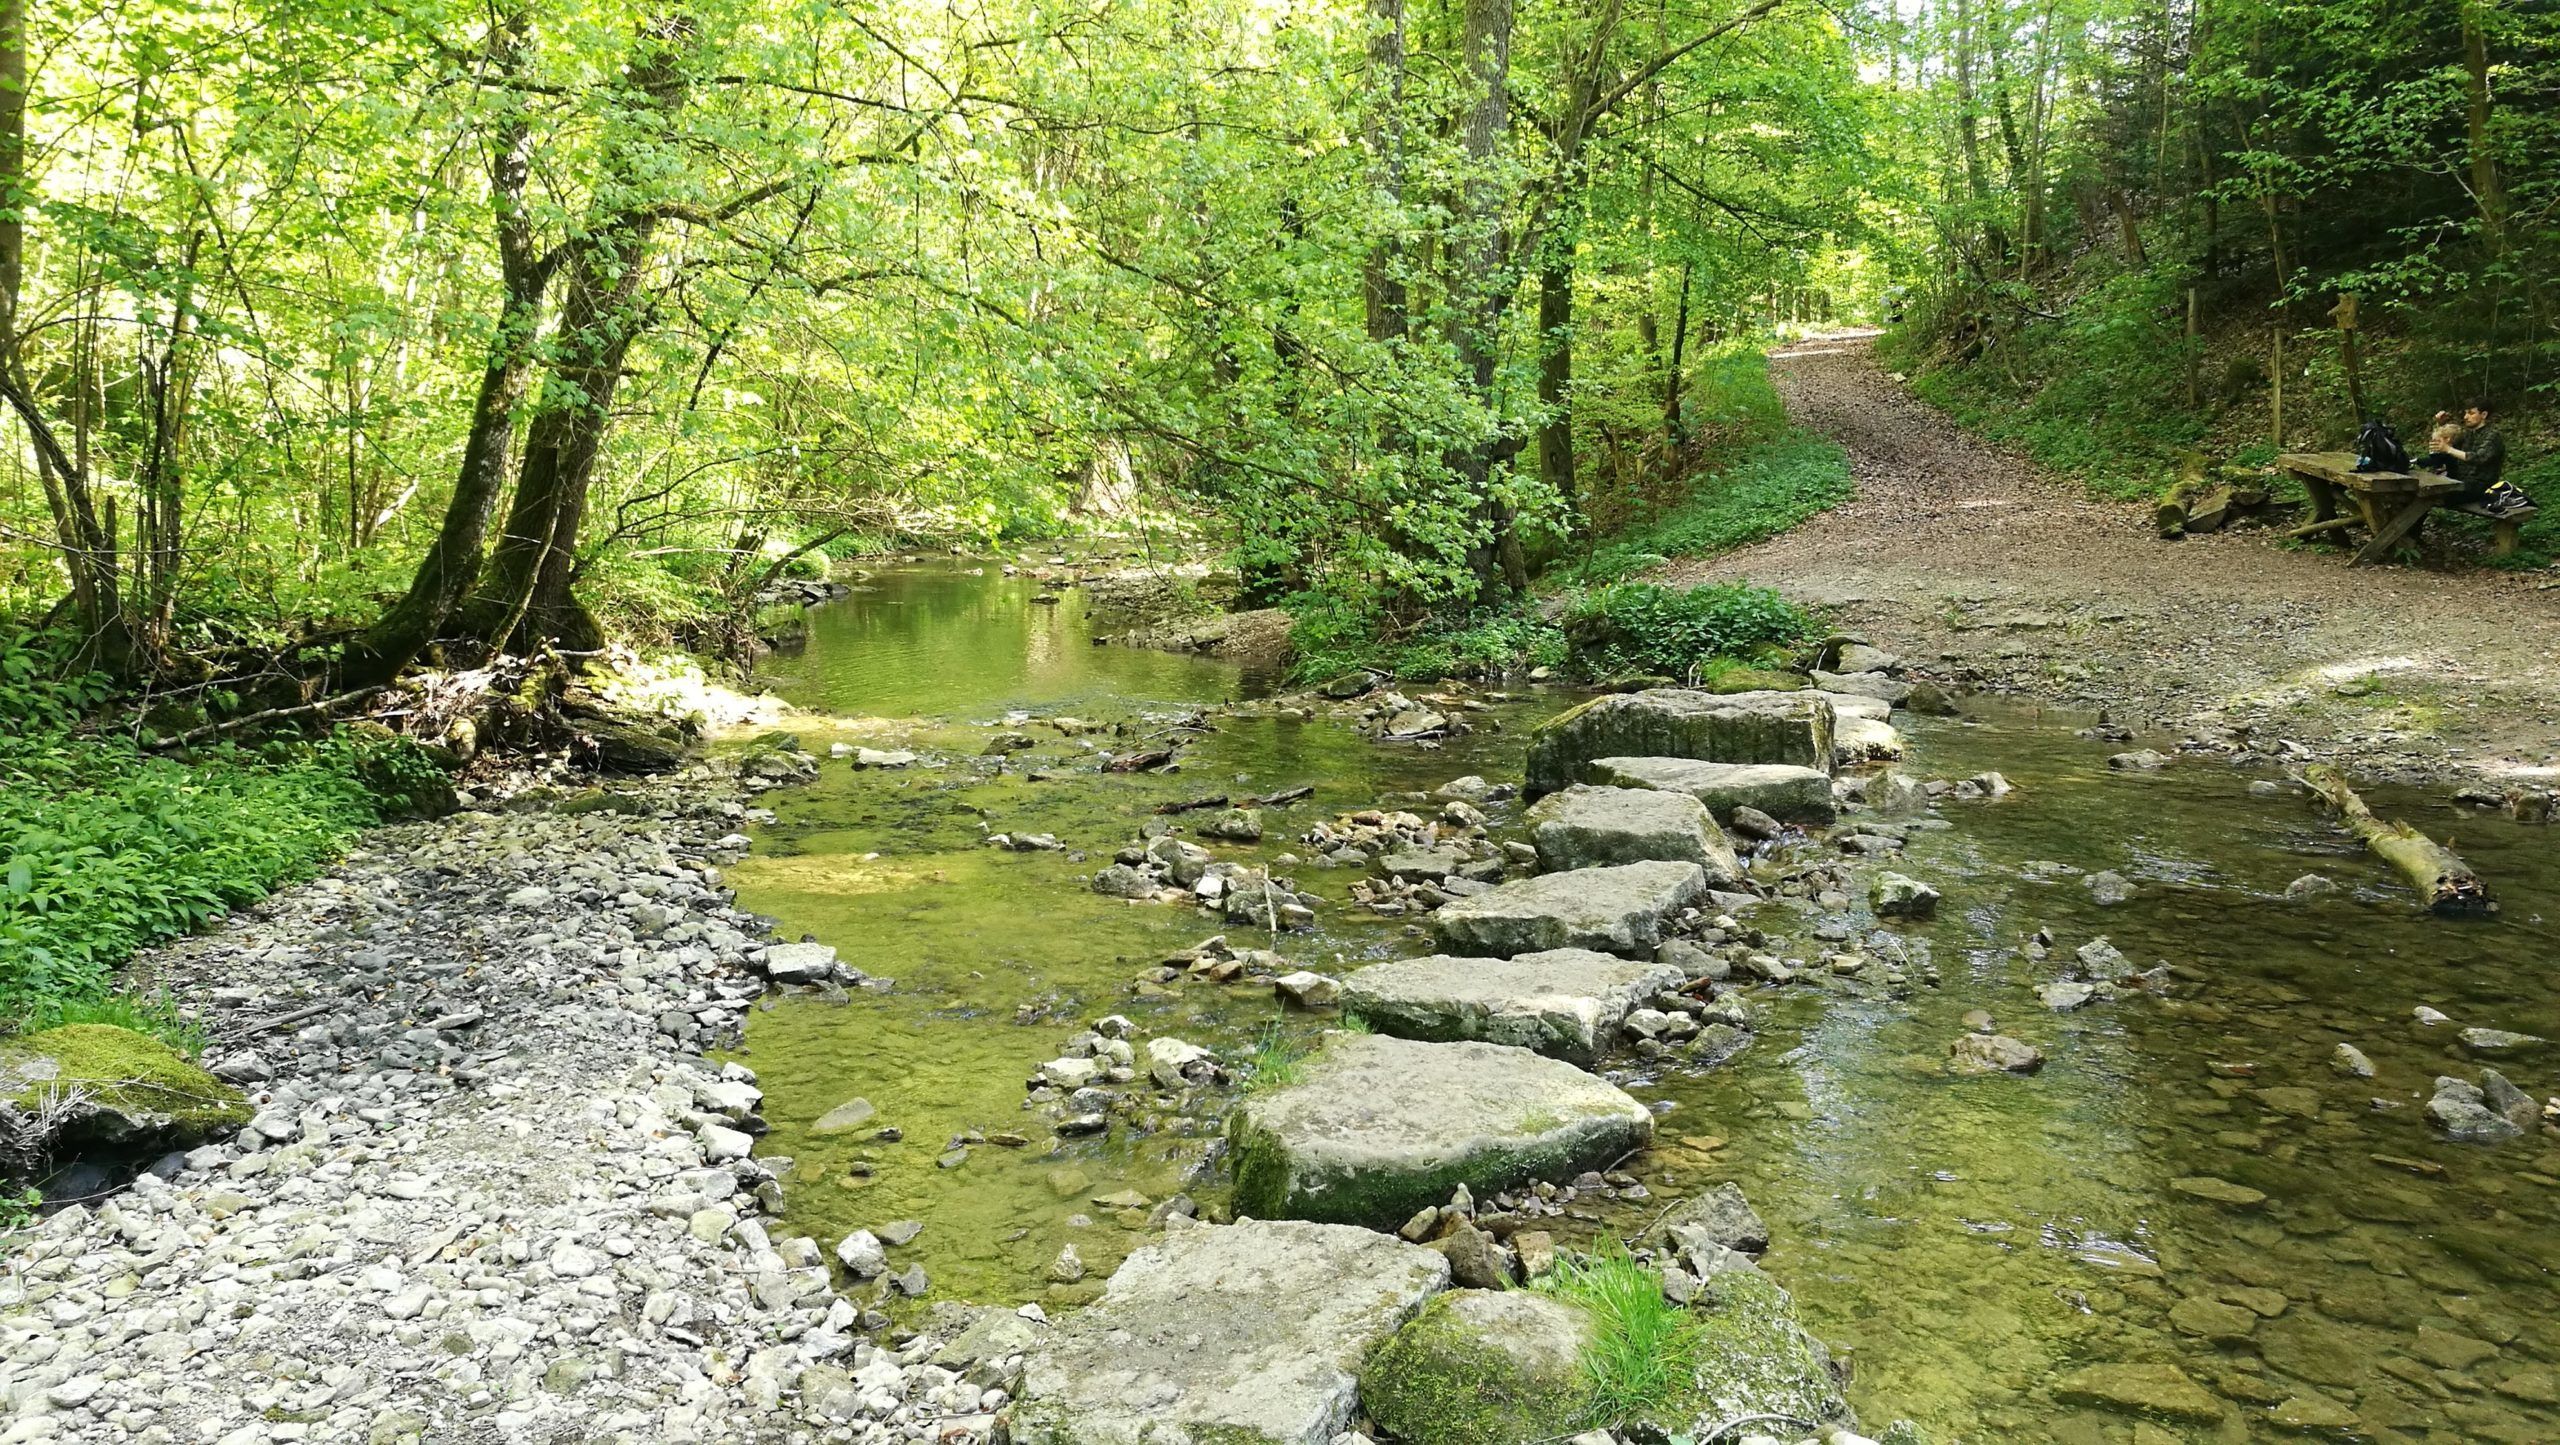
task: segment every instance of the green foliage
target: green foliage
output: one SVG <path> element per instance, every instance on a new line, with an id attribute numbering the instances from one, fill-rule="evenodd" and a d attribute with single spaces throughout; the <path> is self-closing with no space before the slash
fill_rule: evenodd
<path id="1" fill-rule="evenodd" d="M 1580 597 L 1567 614 L 1565 626 L 1577 665 L 1596 677 L 1651 672 L 1695 681 L 1718 659 L 1757 657 L 1802 643 L 1815 631 L 1814 617 L 1773 591 L 1745 583 L 1704 585 L 1684 590 L 1643 583 L 1615 583 Z"/>
<path id="2" fill-rule="evenodd" d="M 6 1020 L 18 1031 L 30 1033 L 69 1025 L 92 1024 L 108 1025 L 156 1038 L 191 1057 L 199 1056 L 212 1040 L 199 1022 L 181 1012 L 174 999 L 164 992 L 155 994 L 51 995 L 34 998 L 25 1009 Z"/>
<path id="3" fill-rule="evenodd" d="M 1540 1283 L 1540 1287 L 1587 1310 L 1595 1330 L 1582 1361 L 1591 1392 L 1584 1423 L 1604 1427 L 1653 1417 L 1693 1390 L 1705 1341 L 1700 1326 L 1687 1309 L 1664 1298 L 1661 1275 L 1615 1243 L 1597 1253 L 1561 1259 L 1556 1273 Z"/>
<path id="4" fill-rule="evenodd" d="M 44 1201 L 40 1190 L 32 1186 L 14 1189 L 0 1189 L 0 1234 L 7 1234 L 28 1228 L 36 1222 L 38 1210 Z"/>
<path id="5" fill-rule="evenodd" d="M 1772 440 L 1742 454 L 1727 467 L 1696 479 L 1687 497 L 1662 516 L 1601 544 L 1568 575 L 1580 582 L 1605 583 L 1632 575 L 1668 558 L 1706 556 L 1767 540 L 1852 497 L 1855 489 L 1844 451 L 1835 443 L 1802 431 L 1784 430 Z"/>
<path id="6" fill-rule="evenodd" d="M 362 780 L 375 778 L 398 810 L 444 778 L 420 749 L 403 739 L 343 732 L 317 745 L 272 744 L 259 753 L 221 747 L 188 761 L 142 752 L 124 735 L 73 732 L 74 720 L 104 693 L 92 675 L 66 665 L 55 641 L 0 636 L 0 716 L 11 720 L 0 732 L 0 1017 L 36 1023 L 118 1023 L 187 1042 L 189 1033 L 163 1004 L 107 996 L 108 972 L 138 945 L 181 932 L 307 872 L 383 806 Z"/>

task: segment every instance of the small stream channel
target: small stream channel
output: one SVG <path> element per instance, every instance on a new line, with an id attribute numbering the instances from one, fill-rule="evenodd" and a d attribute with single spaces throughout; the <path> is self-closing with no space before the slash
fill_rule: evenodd
<path id="1" fill-rule="evenodd" d="M 2235 1441 L 2329 1439 L 2560 1441 L 2560 1145 L 2544 1134 L 2493 1149 L 2442 1142 L 2420 1114 L 2436 1074 L 2478 1075 L 2453 1035 L 2468 1024 L 2560 1038 L 2560 854 L 2553 833 L 2382 790 L 2373 803 L 2457 844 L 2506 901 L 2502 919 L 2477 925 L 2428 919 L 2301 796 L 2252 796 L 2253 774 L 2194 758 L 2156 774 L 2113 773 L 2074 719 L 1981 702 L 1962 720 L 1907 720 L 1915 774 L 1958 778 L 1996 767 L 2017 786 L 2004 800 L 1944 804 L 1948 830 L 1918 834 L 1901 867 L 1945 890 L 1939 920 L 1920 929 L 1943 983 L 1900 1000 L 1821 987 L 1756 990 L 1757 1039 L 1718 1070 L 1612 1073 L 1661 1112 L 1660 1147 L 1631 1167 L 1659 1199 L 1736 1179 L 1774 1227 L 1766 1268 L 1793 1291 L 1809 1325 L 1855 1361 L 1852 1398 L 1869 1421 L 1912 1417 L 1940 1441 Z M 793 1156 L 790 1226 L 823 1239 L 910 1219 L 925 1229 L 892 1260 L 925 1266 L 936 1297 L 1075 1304 L 1145 1235 L 1145 1206 L 1180 1190 L 1214 1201 L 1216 1183 L 1191 1177 L 1219 1121 L 1169 1116 L 1092 1141 L 1053 1141 L 1022 1112 L 1025 1078 L 1073 1032 L 1106 1013 L 1238 1056 L 1265 1030 L 1318 1028 L 1251 989 L 1135 983 L 1166 954 L 1218 930 L 1191 911 L 1099 898 L 1083 882 L 1166 801 L 1314 785 L 1314 799 L 1270 814 L 1263 845 L 1216 845 L 1241 862 L 1281 856 L 1312 821 L 1472 774 L 1516 782 L 1524 729 L 1568 700 L 1519 694 L 1476 715 L 1481 730 L 1434 752 L 1376 745 L 1334 722 L 1218 713 L 1258 684 L 1213 661 L 1091 645 L 1080 598 L 982 568 L 936 564 L 878 572 L 853 596 L 813 611 L 807 646 L 770 664 L 768 685 L 803 707 L 867 721 L 803 738 L 915 748 L 919 767 L 863 773 L 834 761 L 812 787 L 769 794 L 778 817 L 731 875 L 745 904 L 823 940 L 894 989 L 772 1003 L 747 1033 L 774 1129 L 763 1152 Z M 2103 934 L 2138 967 L 2171 963 L 2175 989 L 2054 1015 L 2033 992 L 2058 971 L 2017 951 L 2039 926 L 2066 952 Z M 1352 871 L 1280 867 L 1337 904 L 1279 950 L 1319 971 L 1429 950 L 1413 924 L 1341 905 Z M 2071 1403 L 2060 1384 L 2087 1365 L 2171 1363 L 2230 1402 L 2220 1423 L 2136 1417 Z M 1156 733 L 1205 708 L 1212 716 L 1172 775 L 1102 774 L 1091 753 L 1129 737 L 1072 737 L 1038 720 L 1061 716 Z M 1942 1060 L 1974 1008 L 2051 1059 L 2037 1077 L 1950 1078 Z M 2537 1098 L 2560 1092 L 2560 1047 L 2493 1061 Z M 1814 916 L 1773 905 L 1752 920 L 1811 957 Z M 1005 829 L 1052 833 L 1085 855 L 1003 852 L 980 841 Z M 2077 874 L 2112 868 L 2139 885 L 2132 902 L 2098 907 Z M 812 1123 L 857 1096 L 878 1111 L 863 1128 L 821 1138 Z M 2266 1196 L 2246 1208 L 2195 1197 L 2172 1181 L 2214 1178 Z M 1007 719 L 1038 744 L 1002 761 L 978 756 Z M 2345 889 L 2289 902 L 2285 885 L 2318 870 Z M 2370 1080 L 2332 1068 L 2341 1041 L 2371 1056 Z M 1621 1205 L 1578 1228 L 1629 1232 L 1644 1218 Z M 1047 1269 L 1071 1243 L 1090 1273 L 1063 1285 Z M 2430 1029 L 2412 1017 L 2422 1003 L 2453 1018 Z"/>

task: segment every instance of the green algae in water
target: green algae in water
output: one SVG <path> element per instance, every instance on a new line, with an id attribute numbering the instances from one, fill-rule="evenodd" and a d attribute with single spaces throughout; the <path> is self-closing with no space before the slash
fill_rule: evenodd
<path id="1" fill-rule="evenodd" d="M 2376 788 L 2375 807 L 2456 842 L 2508 904 L 2495 924 L 2432 920 L 2303 798 L 2249 796 L 2250 775 L 2194 758 L 2156 775 L 2116 774 L 2063 722 L 1975 707 L 1988 723 L 1914 722 L 1912 771 L 1953 778 L 1996 767 L 2020 786 L 2006 800 L 1944 805 L 1952 831 L 1919 834 L 1899 867 L 1946 891 L 1939 920 L 1907 931 L 1932 946 L 1944 985 L 1899 1002 L 1805 989 L 1759 992 L 1762 1035 L 1719 1071 L 1621 1077 L 1664 1113 L 1657 1149 L 1634 1165 L 1658 1200 L 1556 1225 L 1566 1244 L 1639 1229 L 1663 1199 L 1730 1178 L 1745 1187 L 1776 1236 L 1767 1263 L 1814 1333 L 1854 1354 L 1853 1400 L 1870 1426 L 1911 1415 L 1939 1442 L 2134 1441 L 2134 1416 L 2057 1402 L 2056 1383 L 2091 1364 L 2172 1364 L 2228 1403 L 2218 1425 L 2151 1423 L 2142 1439 L 2280 1440 L 2323 1402 L 2355 1413 L 2350 1439 L 2560 1441 L 2560 1333 L 2548 1304 L 2560 1254 L 2560 1146 L 2541 1134 L 2493 1150 L 2439 1141 L 2419 1116 L 2435 1074 L 2478 1075 L 2451 1034 L 2471 1023 L 2560 1039 L 2555 835 Z M 833 763 L 814 787 L 768 795 L 782 817 L 732 875 L 745 903 L 819 936 L 898 988 L 838 1005 L 787 1000 L 751 1017 L 748 1059 L 765 1079 L 774 1153 L 797 1155 L 787 1224 L 829 1242 L 848 1229 L 912 1217 L 936 1297 L 1072 1300 L 1044 1276 L 1060 1244 L 1073 1242 L 1097 1281 L 1141 1235 L 1092 1200 L 1125 1187 L 1161 1199 L 1211 1146 L 1225 1092 L 1157 1131 L 1058 1146 L 1021 1107 L 1024 1080 L 1078 1028 L 1110 1011 L 1241 1059 L 1266 1029 L 1314 1032 L 1258 992 L 1185 982 L 1163 998 L 1131 997 L 1130 981 L 1164 954 L 1219 930 L 1190 911 L 1104 901 L 1082 883 L 1164 800 L 1318 784 L 1315 801 L 1269 814 L 1266 844 L 1213 850 L 1246 862 L 1274 858 L 1312 819 L 1471 772 L 1516 779 L 1523 729 L 1554 706 L 1530 704 L 1494 716 L 1506 726 L 1434 754 L 1376 747 L 1331 724 L 1226 717 L 1171 777 L 1023 779 L 1031 768 L 1091 769 L 1076 743 L 1047 734 L 997 780 L 953 768 L 856 775 Z M 1214 664 L 1048 640 L 990 580 L 941 582 L 983 600 L 900 635 L 916 655 L 864 680 L 858 647 L 823 654 L 843 706 L 989 719 L 1014 706 L 1161 728 L 1171 710 L 1234 696 L 1242 681 Z M 2041 924 L 2068 950 L 2103 933 L 2140 968 L 2165 960 L 2181 971 L 2173 993 L 2051 1014 L 2033 992 L 2061 971 L 2015 950 Z M 1429 951 L 1408 926 L 1335 907 L 1280 951 L 1315 968 Z M 2052 1060 L 2037 1077 L 1949 1078 L 1944 1051 L 1978 1007 Z M 858 1095 L 906 1135 L 896 1146 L 808 1136 L 811 1120 Z M 2125 873 L 2141 890 L 2130 904 L 2099 908 L 2074 873 L 2039 875 L 2033 860 Z M 982 849 L 982 830 L 1053 831 L 1088 860 Z M 2496 1062 L 2537 1098 L 2560 1091 L 2559 1049 Z M 2266 1193 L 2262 1207 L 2233 1210 L 2170 1187 L 2201 1175 Z M 950 1135 L 1011 1128 L 1031 1144 L 974 1146 L 958 1169 L 936 1168 Z M 820 608 L 803 677 L 831 638 L 870 635 Z M 2285 885 L 2314 870 L 2345 886 L 2339 895 L 2287 902 Z M 2355 1080 L 2329 1066 L 2337 1042 L 2361 1047 L 2379 1073 Z M 986 729 L 926 728 L 927 743 L 974 753 Z M 1336 900 L 1351 873 L 1281 868 Z M 878 1160 L 869 1185 L 834 1183 L 864 1151 Z M 1778 904 L 1754 915 L 1773 934 L 1798 931 Z M 2431 1031 L 2410 1018 L 2421 1002 L 2456 1020 Z M 1679 1145 L 1702 1134 L 1730 1141 L 1712 1153 Z"/>
<path id="2" fill-rule="evenodd" d="M 1326 1019 L 1284 1012 L 1267 990 L 1190 981 L 1133 993 L 1136 980 L 1170 954 L 1219 933 L 1320 969 L 1413 951 L 1406 925 L 1332 906 L 1316 931 L 1280 936 L 1229 927 L 1188 907 L 1128 903 L 1091 893 L 1086 881 L 1167 802 L 1314 785 L 1309 802 L 1265 811 L 1264 844 L 1206 843 L 1220 857 L 1255 865 L 1286 855 L 1315 819 L 1473 771 L 1502 770 L 1518 744 L 1491 730 L 1437 752 L 1376 746 L 1335 725 L 1281 717 L 1218 717 L 1188 744 L 1178 773 L 1102 774 L 1093 751 L 1150 745 L 1194 705 L 1241 689 L 1234 670 L 1197 658 L 1064 644 L 1047 630 L 1058 609 L 1028 609 L 1020 582 L 934 571 L 880 575 L 874 591 L 813 612 L 811 644 L 782 690 L 803 704 L 930 709 L 988 720 L 1024 707 L 1126 730 L 1074 738 L 1024 719 L 1035 746 L 1001 761 L 977 756 L 993 730 L 944 721 L 914 723 L 908 744 L 945 766 L 859 773 L 832 762 L 814 785 L 765 795 L 780 816 L 728 875 L 744 905 L 779 919 L 784 936 L 813 933 L 889 991 L 856 990 L 844 1004 L 780 997 L 750 1016 L 745 1061 L 759 1072 L 772 1130 L 760 1150 L 793 1158 L 786 1226 L 831 1244 L 846 1232 L 913 1218 L 927 1227 L 892 1263 L 923 1263 L 937 1296 L 1008 1302 L 1081 1299 L 1143 1236 L 1144 1211 L 1114 1206 L 1131 1192 L 1155 1203 L 1181 1190 L 1214 1205 L 1225 1193 L 1220 1170 L 1204 1171 L 1233 1091 L 1197 1091 L 1135 1121 L 1116 1112 L 1107 1137 L 1067 1141 L 1023 1105 L 1029 1079 L 1078 1032 L 1109 1013 L 1131 1017 L 1142 1072 L 1146 1039 L 1167 1035 L 1212 1048 L 1233 1067 L 1268 1033 L 1311 1035 Z M 1356 872 L 1303 862 L 1274 868 L 1337 904 Z M 830 689 L 809 672 L 862 667 L 862 640 L 888 635 L 898 656 Z M 997 850 L 982 842 L 988 831 L 1050 833 L 1080 854 Z M 866 1098 L 877 1114 L 857 1131 L 819 1137 L 811 1127 L 833 1107 Z M 1058 1286 L 1047 1271 L 1066 1244 L 1085 1262 L 1087 1283 Z M 1485 717 L 1488 725 L 1542 716 L 1552 705 L 1533 702 Z M 983 1135 L 947 1168 L 954 1139 Z M 897 628 L 862 616 L 900 612 Z M 953 679 L 981 679 L 977 697 Z"/>
<path id="3" fill-rule="evenodd" d="M 2548 1317 L 2560 1155 L 2546 1136 L 2492 1151 L 2442 1142 L 2420 1117 L 2435 1074 L 2477 1075 L 2450 1035 L 2410 1018 L 2422 1001 L 2469 1022 L 2560 1036 L 2547 918 L 2560 896 L 2548 834 L 2377 789 L 2376 804 L 2460 845 L 2509 902 L 2504 923 L 2433 920 L 2301 797 L 2250 797 L 2247 773 L 2191 759 L 2154 778 L 2106 772 L 2103 751 L 2054 727 L 2011 718 L 1991 727 L 1924 726 L 1912 766 L 1945 777 L 1997 766 L 2021 787 L 2010 799 L 1944 807 L 1952 832 L 1918 835 L 1902 867 L 1946 889 L 1942 920 L 1915 933 L 1933 945 L 1945 986 L 1897 1003 L 1801 993 L 1775 1001 L 1762 1039 L 1721 1072 L 1658 1078 L 1638 1095 L 1672 1104 L 1664 1135 L 1725 1135 L 1724 1151 L 1657 1161 L 1681 1189 L 1737 1179 L 1774 1228 L 1769 1270 L 1789 1286 L 1814 1333 L 1855 1350 L 1854 1399 L 1870 1422 L 1908 1414 L 1940 1440 L 2129 1439 L 2130 1419 L 2055 1404 L 2055 1380 L 2089 1363 L 2170 1362 L 2229 1402 L 2213 1440 L 2299 1439 L 2274 1417 L 2317 1394 L 2358 1416 L 2358 1439 L 2560 1439 L 2552 1372 L 2560 1340 Z M 2055 1015 L 2034 996 L 2072 947 L 2103 934 L 2139 968 L 2166 960 L 2183 980 L 2168 999 L 2134 998 Z M 1966 1010 L 1979 1007 L 2051 1060 L 2036 1078 L 1954 1079 L 1941 1066 Z M 2032 881 L 2030 860 L 2124 872 L 2141 890 L 2130 904 L 2099 908 L 2074 874 Z M 2171 1180 L 2220 1178 L 2267 1194 L 2263 1208 L 2238 1210 L 2180 1193 Z M 2315 870 L 2346 886 L 2337 896 L 2288 902 L 2285 884 Z M 2553 1058 L 2503 1064 L 2537 1095 L 2553 1092 Z M 2331 1067 L 2340 1041 L 2370 1054 L 2378 1076 L 2355 1079 Z M 2056 960 L 2032 964 L 2014 948 L 2040 925 L 2057 935 Z M 2444 1335 L 2495 1346 L 2461 1371 L 2430 1362 L 2472 1353 Z"/>

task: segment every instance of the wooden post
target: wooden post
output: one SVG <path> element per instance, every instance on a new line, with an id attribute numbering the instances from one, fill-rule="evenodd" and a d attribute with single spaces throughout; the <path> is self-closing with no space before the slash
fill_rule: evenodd
<path id="1" fill-rule="evenodd" d="M 2272 332 L 2271 378 L 2271 441 L 2280 451 L 2284 445 L 2283 411 L 2284 389 L 2284 354 L 2282 328 L 2280 321 Z"/>
<path id="2" fill-rule="evenodd" d="M 2351 425 L 2360 427 L 2368 414 L 2361 381 L 2358 333 L 2358 296 L 2351 292 L 2340 292 L 2338 304 L 2329 313 L 2337 325 L 2341 334 L 2343 368 L 2353 414 Z"/>
<path id="3" fill-rule="evenodd" d="M 2198 289 L 2191 285 L 2187 290 L 2185 342 L 2186 346 L 2186 405 L 2191 414 L 2200 407 L 2199 388 L 2201 358 L 2199 342 L 2199 312 Z"/>

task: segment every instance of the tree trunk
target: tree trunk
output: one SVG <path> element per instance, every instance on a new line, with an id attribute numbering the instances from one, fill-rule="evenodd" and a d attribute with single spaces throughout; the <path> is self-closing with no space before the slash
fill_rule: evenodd
<path id="1" fill-rule="evenodd" d="M 511 471 L 516 415 L 528 389 L 547 280 L 524 201 L 532 160 L 531 132 L 520 111 L 510 115 L 495 137 L 490 158 L 491 199 L 503 294 L 454 487 L 439 532 L 420 563 L 408 590 L 349 651 L 344 665 L 344 686 L 362 686 L 391 680 L 429 645 L 471 592 L 481 569 L 486 528 Z M 504 77 L 521 75 L 530 51 L 530 15 L 519 9 L 502 17 L 490 40 L 494 70 Z"/>
<path id="2" fill-rule="evenodd" d="M 1538 327 L 1542 343 L 1538 389 L 1539 400 L 1548 413 L 1539 436 L 1540 476 L 1547 489 L 1570 504 L 1578 493 L 1571 405 L 1573 302 L 1574 273 L 1568 261 L 1551 258 L 1540 268 Z"/>
<path id="3" fill-rule="evenodd" d="M 25 252 L 24 215 L 35 200 L 26 172 L 25 120 L 28 82 L 25 0 L 0 0 L 0 392 L 29 434 L 70 586 L 73 614 L 89 656 L 119 671 L 129 663 L 130 646 L 121 601 L 113 539 L 99 521 L 94 494 L 80 458 L 63 449 L 26 382 L 19 323 Z"/>
<path id="4" fill-rule="evenodd" d="M 525 452 L 505 530 L 490 560 L 487 578 L 470 610 L 475 629 L 493 646 L 525 648 L 547 640 L 591 645 L 596 639 L 592 619 L 572 597 L 577 545 L 596 461 L 609 427 L 612 404 L 629 352 L 648 322 L 640 287 L 661 215 L 647 195 L 638 133 L 615 148 L 604 164 L 618 183 L 606 188 L 617 208 L 594 220 L 569 248 L 555 354 L 527 430 Z M 642 56 L 626 74 L 634 108 L 670 116 L 686 104 L 689 85 L 681 64 L 695 31 L 682 17 L 654 23 L 642 42 Z"/>
<path id="5" fill-rule="evenodd" d="M 1459 294 L 1451 309 L 1450 342 L 1478 400 L 1488 411 L 1496 405 L 1496 345 L 1512 290 L 1508 238 L 1502 217 L 1507 192 L 1494 170 L 1508 125 L 1508 64 L 1513 22 L 1512 0 L 1465 0 L 1462 60 L 1473 97 L 1461 124 L 1461 146 L 1466 172 L 1461 181 L 1456 231 L 1464 239 L 1451 284 Z M 1479 534 L 1465 552 L 1481 601 L 1525 584 L 1525 565 L 1511 531 L 1510 511 L 1493 489 L 1493 474 L 1505 451 L 1498 437 L 1470 446 L 1452 460 L 1454 470 L 1474 501 Z"/>
<path id="6" fill-rule="evenodd" d="M 1402 0 L 1370 0 L 1369 58 L 1372 72 L 1367 130 L 1372 187 L 1390 215 L 1401 217 L 1404 182 L 1403 139 L 1404 18 Z M 1398 233 L 1391 230 L 1373 242 L 1363 267 L 1363 295 L 1367 335 L 1373 340 L 1388 341 L 1406 336 L 1410 300 L 1401 274 L 1402 248 Z"/>

